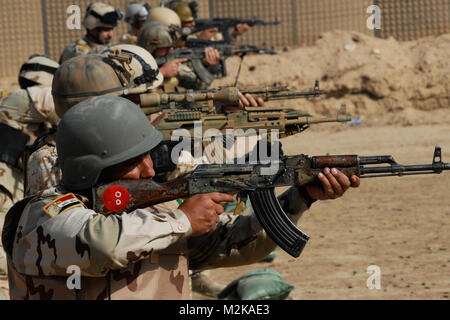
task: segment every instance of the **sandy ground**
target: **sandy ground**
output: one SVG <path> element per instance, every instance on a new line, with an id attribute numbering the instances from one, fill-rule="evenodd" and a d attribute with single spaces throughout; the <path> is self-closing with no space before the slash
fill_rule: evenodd
<path id="1" fill-rule="evenodd" d="M 450 162 L 450 81 L 450 34 L 407 42 L 399 42 L 392 38 L 384 40 L 353 33 L 336 31 L 324 34 L 313 47 L 293 48 L 270 58 L 256 55 L 246 57 L 243 62 L 238 84 L 242 86 L 281 84 L 298 91 L 310 90 L 316 78 L 321 80 L 321 88 L 326 92 L 325 96 L 309 100 L 294 100 L 269 103 L 297 106 L 316 115 L 333 115 L 344 102 L 354 118 L 358 117 L 364 122 L 357 126 L 342 124 L 323 124 L 312 127 L 303 133 L 283 139 L 284 153 L 317 155 L 334 154 L 391 155 L 401 164 L 431 164 L 435 145 L 442 146 L 443 161 Z M 296 259 L 277 249 L 275 261 L 227 269 L 211 270 L 211 278 L 223 284 L 227 284 L 249 271 L 261 268 L 271 268 L 279 272 L 284 280 L 295 287 L 289 297 L 294 300 L 319 299 L 450 299 L 450 171 L 438 175 L 428 175 L 363 179 L 360 188 L 351 190 L 338 200 L 317 202 L 301 218 L 299 225 L 311 237 L 301 256 Z M 215 85 L 226 85 L 234 82 L 240 59 L 234 57 L 227 60 L 229 76 L 216 81 Z M 367 280 L 373 274 L 366 271 L 372 265 L 379 266 L 381 274 L 381 289 L 368 289 Z M 204 297 L 194 294 L 194 298 L 200 299 Z"/>
<path id="2" fill-rule="evenodd" d="M 223 268 L 211 271 L 211 276 L 215 281 L 226 284 L 249 271 L 260 268 L 271 268 L 279 272 L 284 280 L 295 287 L 289 298 L 296 299 L 449 299 L 450 285 L 450 171 L 437 175 L 363 179 L 359 189 L 352 189 L 340 199 L 315 203 L 301 218 L 299 225 L 311 237 L 301 256 L 293 258 L 281 250 L 275 251 L 277 256 L 272 263 L 261 263 L 229 269 Z M 450 128 L 449 124 L 409 126 L 367 126 L 363 124 L 358 126 L 338 125 L 315 127 L 299 135 L 285 138 L 283 145 L 288 154 L 304 153 L 312 155 L 337 154 L 381 155 L 391 154 L 400 164 L 431 164 L 435 144 L 441 146 L 443 151 L 443 161 L 450 162 Z M 372 273 L 365 272 L 370 265 L 379 266 L 381 273 L 381 288 L 369 290 L 366 281 Z M 205 297 L 194 295 L 197 299 Z"/>

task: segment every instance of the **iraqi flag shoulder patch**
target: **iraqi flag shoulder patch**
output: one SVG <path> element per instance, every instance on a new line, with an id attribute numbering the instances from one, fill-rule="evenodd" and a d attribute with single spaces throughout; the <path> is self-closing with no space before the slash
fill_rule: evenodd
<path id="1" fill-rule="evenodd" d="M 44 206 L 43 209 L 50 217 L 53 217 L 75 207 L 80 206 L 84 207 L 84 205 L 82 201 L 76 197 L 73 193 L 69 193 L 59 197 L 55 199 L 51 202 Z"/>

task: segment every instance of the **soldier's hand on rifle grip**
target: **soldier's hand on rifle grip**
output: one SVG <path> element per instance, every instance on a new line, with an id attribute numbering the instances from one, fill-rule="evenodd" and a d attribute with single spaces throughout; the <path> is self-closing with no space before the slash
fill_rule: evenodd
<path id="1" fill-rule="evenodd" d="M 220 61 L 220 53 L 215 49 L 211 47 L 207 47 L 206 49 L 205 47 L 205 58 L 203 59 L 203 63 L 205 66 L 209 66 L 218 64 Z"/>
<path id="2" fill-rule="evenodd" d="M 161 67 L 160 66 L 159 70 L 162 74 L 164 78 L 169 78 L 177 76 L 179 71 L 179 64 L 188 61 L 186 58 L 171 60 L 170 60 Z"/>
<path id="3" fill-rule="evenodd" d="M 192 236 L 198 236 L 214 231 L 219 220 L 219 215 L 224 212 L 224 207 L 219 203 L 226 202 L 234 202 L 234 197 L 224 193 L 213 192 L 213 193 L 195 195 L 185 200 L 178 208 L 185 213 L 191 224 L 192 232 Z"/>
<path id="4" fill-rule="evenodd" d="M 354 175 L 349 178 L 340 171 L 334 168 L 330 169 L 326 167 L 323 172 L 319 173 L 317 177 L 321 184 L 315 183 L 311 183 L 306 185 L 306 189 L 309 195 L 312 199 L 319 200 L 324 200 L 335 199 L 340 197 L 351 187 L 355 188 L 360 186 L 360 178 Z"/>

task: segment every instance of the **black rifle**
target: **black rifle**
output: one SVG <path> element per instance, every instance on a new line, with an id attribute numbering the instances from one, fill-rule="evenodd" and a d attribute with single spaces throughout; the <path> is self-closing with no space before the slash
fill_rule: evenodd
<path id="1" fill-rule="evenodd" d="M 267 233 L 281 248 L 294 257 L 298 257 L 309 239 L 309 236 L 299 229 L 290 220 L 279 203 L 274 191 L 275 187 L 294 185 L 301 186 L 316 180 L 318 175 L 325 168 L 336 168 L 348 176 L 356 175 L 362 178 L 369 177 L 400 176 L 418 174 L 438 174 L 445 170 L 450 170 L 450 163 L 443 163 L 441 157 L 441 147 L 436 147 L 434 153 L 432 164 L 425 165 L 400 165 L 390 155 L 386 156 L 332 155 L 322 156 L 310 156 L 302 154 L 291 156 L 282 156 L 278 161 L 272 161 L 267 164 L 260 162 L 253 164 L 210 164 L 200 165 L 191 173 L 189 177 L 163 183 L 158 183 L 151 179 L 139 180 L 121 180 L 100 186 L 93 190 L 94 210 L 105 215 L 113 212 L 105 207 L 103 200 L 103 194 L 109 187 L 119 185 L 123 187 L 128 191 L 130 198 L 125 209 L 120 211 L 129 212 L 137 208 L 143 208 L 156 204 L 202 193 L 219 192 L 239 192 L 238 198 L 244 201 L 248 195 L 254 211 L 261 225 Z"/>
<path id="2" fill-rule="evenodd" d="M 230 45 L 225 41 L 214 41 L 202 39 L 188 39 L 184 42 L 183 46 L 187 48 L 202 48 L 211 47 L 217 49 L 220 53 L 225 47 L 225 51 Z M 251 48 L 250 52 L 260 54 L 273 54 L 277 53 L 272 50 L 261 49 L 257 47 L 249 45 L 239 46 L 241 47 Z M 221 55 L 220 66 L 220 70 L 213 72 L 216 74 L 220 73 L 223 77 L 227 76 L 227 72 L 225 60 L 229 56 L 222 57 L 222 53 Z M 240 52 L 241 58 L 246 55 L 248 51 Z"/>
<path id="3" fill-rule="evenodd" d="M 209 29 L 213 28 L 217 28 L 219 32 L 223 33 L 224 42 L 229 43 L 234 41 L 232 34 L 232 30 L 239 24 L 246 24 L 250 26 L 258 26 L 277 25 L 281 23 L 280 21 L 266 21 L 259 19 L 252 19 L 230 18 L 213 18 L 211 19 L 195 19 L 195 27 L 186 27 L 181 29 L 181 35 L 185 37 L 185 36 Z"/>
<path id="4" fill-rule="evenodd" d="M 178 48 L 171 51 L 165 56 L 156 58 L 156 61 L 159 67 L 167 63 L 168 61 L 185 58 L 191 61 L 195 72 L 200 79 L 201 80 L 209 85 L 214 80 L 214 76 L 207 70 L 202 61 L 205 57 L 204 47 L 198 47 L 196 48 Z M 237 54 L 244 55 L 248 53 L 267 54 L 276 54 L 275 51 L 257 47 L 256 46 L 246 45 L 235 46 L 233 45 L 222 44 L 215 46 L 215 49 L 219 51 L 220 56 L 223 60 L 229 57 Z"/>

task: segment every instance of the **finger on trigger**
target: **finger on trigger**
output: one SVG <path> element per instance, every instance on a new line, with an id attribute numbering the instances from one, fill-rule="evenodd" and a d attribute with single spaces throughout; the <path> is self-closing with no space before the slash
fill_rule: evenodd
<path id="1" fill-rule="evenodd" d="M 234 202 L 234 197 L 230 195 L 225 193 L 213 192 L 209 194 L 211 199 L 212 200 L 217 203 L 226 202 Z"/>

